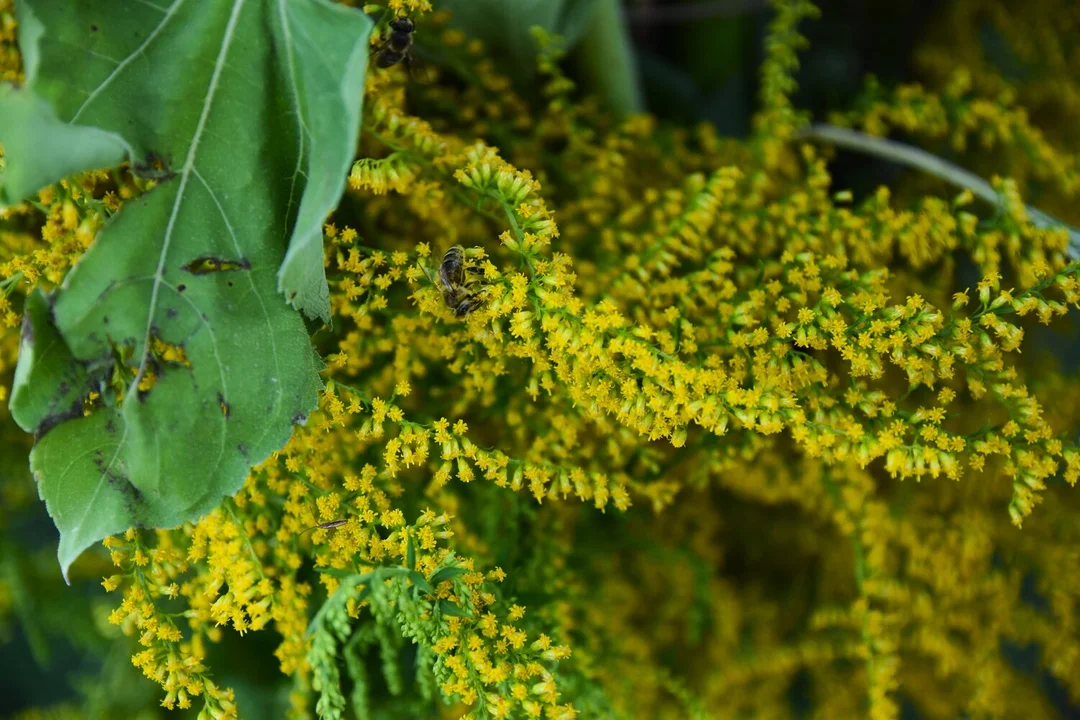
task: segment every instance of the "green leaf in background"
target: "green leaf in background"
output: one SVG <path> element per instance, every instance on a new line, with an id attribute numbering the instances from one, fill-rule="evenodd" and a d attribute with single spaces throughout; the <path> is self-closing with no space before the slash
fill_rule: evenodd
<path id="1" fill-rule="evenodd" d="M 516 69 L 530 73 L 535 68 L 537 51 L 536 44 L 529 31 L 532 26 L 540 26 L 550 33 L 560 35 L 568 47 L 573 46 L 585 31 L 591 20 L 598 0 L 437 0 L 436 7 L 450 9 L 452 25 L 461 29 L 471 37 L 482 40 L 488 48 L 507 54 L 512 58 Z"/>
<path id="2" fill-rule="evenodd" d="M 510 58 L 509 72 L 520 81 L 529 78 L 535 73 L 538 48 L 530 30 L 534 25 L 562 38 L 564 48 L 569 50 L 580 44 L 583 72 L 592 90 L 617 114 L 642 111 L 643 105 L 627 24 L 618 0 L 439 0 L 437 6 L 451 10 L 451 24 L 461 29 L 469 36 L 482 40 L 489 49 Z"/>
<path id="3" fill-rule="evenodd" d="M 370 21 L 361 13 L 321 0 L 209 0 L 201 3 L 97 2 L 68 6 L 43 0 L 19 2 L 20 38 L 27 67 L 27 90 L 0 95 L 0 120 L 42 118 L 40 98 L 52 109 L 55 131 L 3 127 L 7 168 L 0 187 L 11 201 L 74 171 L 115 162 L 117 144 L 126 144 L 134 167 L 158 159 L 170 168 L 156 188 L 127 204 L 113 217 L 49 303 L 32 298 L 11 406 L 18 422 L 39 435 L 30 460 L 41 494 L 61 534 L 59 558 L 63 572 L 86 546 L 132 525 L 166 527 L 199 517 L 242 486 L 249 468 L 279 448 L 317 402 L 319 364 L 301 318 L 278 292 L 278 276 L 295 303 L 317 314 L 325 311 L 320 224 L 341 193 L 355 143 Z M 129 358 L 122 401 L 102 381 L 118 358 Z M 101 391 L 105 404 L 84 418 L 71 410 L 92 391 Z M 102 135 L 76 158 L 45 146 L 74 149 L 94 127 Z M 342 113 L 334 122 L 313 117 L 325 101 L 328 113 Z M 282 267 L 289 232 L 294 232 L 293 260 Z"/>
<path id="4" fill-rule="evenodd" d="M 633 48 L 621 0 L 595 0 L 596 7 L 581 43 L 579 51 L 582 72 L 590 91 L 600 97 L 611 111 L 619 115 L 644 112 L 644 101 Z"/>

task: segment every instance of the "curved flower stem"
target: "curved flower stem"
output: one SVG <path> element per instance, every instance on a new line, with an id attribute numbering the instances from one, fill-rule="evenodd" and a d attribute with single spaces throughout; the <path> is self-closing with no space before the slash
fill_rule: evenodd
<path id="1" fill-rule="evenodd" d="M 824 142 L 846 149 L 875 156 L 924 171 L 953 185 L 967 189 L 986 202 L 996 206 L 1000 204 L 1000 196 L 988 182 L 973 173 L 919 148 L 892 140 L 873 136 L 851 129 L 821 123 L 805 126 L 796 134 L 796 138 Z M 1080 260 L 1080 231 L 1034 207 L 1025 206 L 1031 224 L 1039 228 L 1064 227 L 1069 233 L 1069 253 L 1074 260 Z"/>

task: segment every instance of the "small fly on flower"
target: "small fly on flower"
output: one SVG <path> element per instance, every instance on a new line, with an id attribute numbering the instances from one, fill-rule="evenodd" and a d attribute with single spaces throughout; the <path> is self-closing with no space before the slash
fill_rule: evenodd
<path id="1" fill-rule="evenodd" d="M 310 531 L 318 529 L 333 529 L 338 528 L 348 523 L 348 518 L 344 519 L 338 519 L 326 522 L 320 523 L 314 526 L 307 528 L 298 535 L 302 535 Z"/>

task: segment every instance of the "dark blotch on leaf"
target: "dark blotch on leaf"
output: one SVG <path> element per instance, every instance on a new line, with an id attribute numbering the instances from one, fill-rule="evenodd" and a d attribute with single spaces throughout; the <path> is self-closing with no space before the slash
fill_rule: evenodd
<path id="1" fill-rule="evenodd" d="M 176 173 L 172 171 L 167 160 L 154 150 L 146 153 L 144 161 L 139 163 L 134 163 L 132 166 L 133 173 L 138 177 L 145 179 L 164 181 L 170 180 L 176 177 Z"/>
<path id="2" fill-rule="evenodd" d="M 201 256 L 182 266 L 182 269 L 196 275 L 201 275 L 216 272 L 223 272 L 243 270 L 251 270 L 250 262 L 245 258 L 241 258 L 238 260 L 229 260 L 222 258 L 211 256 Z"/>
<path id="3" fill-rule="evenodd" d="M 113 488 L 123 495 L 126 511 L 136 527 L 142 528 L 146 526 L 142 519 L 144 515 L 143 509 L 146 503 L 143 493 L 131 483 L 127 477 L 110 468 L 106 468 L 102 457 L 96 457 L 95 462 L 102 474 Z"/>
<path id="4" fill-rule="evenodd" d="M 166 311 L 166 317 L 169 319 L 174 319 L 178 314 L 178 310 L 175 308 L 168 308 Z"/>
<path id="5" fill-rule="evenodd" d="M 179 284 L 175 287 L 178 293 L 183 293 L 187 288 L 185 284 Z"/>
<path id="6" fill-rule="evenodd" d="M 51 429 L 60 424 L 83 415 L 83 403 L 81 399 L 74 402 L 68 410 L 47 415 L 40 423 L 34 434 L 35 442 L 39 442 Z"/>

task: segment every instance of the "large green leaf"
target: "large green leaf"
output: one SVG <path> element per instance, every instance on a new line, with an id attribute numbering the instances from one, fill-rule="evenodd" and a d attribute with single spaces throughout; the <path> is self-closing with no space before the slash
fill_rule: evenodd
<path id="1" fill-rule="evenodd" d="M 361 13 L 321 0 L 100 1 L 71 4 L 25 0 L 18 5 L 28 88 L 0 99 L 0 120 L 13 116 L 9 101 L 31 91 L 50 106 L 58 132 L 20 130 L 3 137 L 8 173 L 1 179 L 13 200 L 31 188 L 7 186 L 8 176 L 51 182 L 81 167 L 64 159 L 64 149 L 78 150 L 78 131 L 95 128 L 131 148 L 133 166 L 165 161 L 158 187 L 127 204 L 107 225 L 52 299 L 31 298 L 11 410 L 21 425 L 39 435 L 30 460 L 41 494 L 61 534 L 59 557 L 63 571 L 89 545 L 130 525 L 170 526 L 202 515 L 241 486 L 249 468 L 283 445 L 292 429 L 317 403 L 319 363 L 300 317 L 278 292 L 278 279 L 292 300 L 322 315 L 326 312 L 320 225 L 341 193 L 355 138 L 370 21 Z M 130 377 L 121 402 L 103 381 L 117 358 L 126 358 Z M 73 409 L 91 391 L 101 392 L 105 404 L 85 418 Z M 293 233 L 292 260 L 282 268 L 289 233 Z M 81 158 L 89 168 L 104 157 L 87 152 Z M 315 115 L 323 110 L 340 115 L 333 122 Z M 19 138 L 54 146 L 25 145 Z"/>

